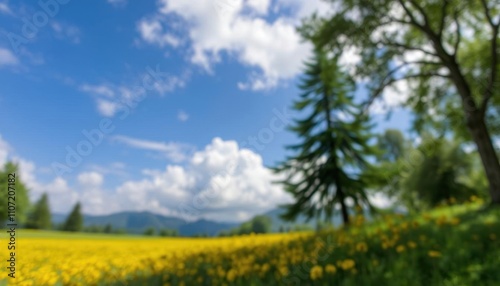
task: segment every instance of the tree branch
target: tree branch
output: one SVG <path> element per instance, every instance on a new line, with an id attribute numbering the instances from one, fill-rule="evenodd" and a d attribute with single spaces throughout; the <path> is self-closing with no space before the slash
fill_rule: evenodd
<path id="1" fill-rule="evenodd" d="M 412 74 L 399 78 L 392 78 L 388 81 L 384 82 L 388 77 L 387 77 L 383 80 L 378 88 L 376 88 L 374 93 L 373 93 L 365 104 L 366 108 L 370 106 L 374 101 L 374 100 L 378 98 L 385 89 L 386 88 L 390 86 L 399 81 L 406 80 L 414 78 L 422 78 L 439 77 L 449 79 L 450 77 L 449 75 L 445 75 L 435 72 L 428 72 L 426 73 Z"/>
<path id="2" fill-rule="evenodd" d="M 419 11 L 424 20 L 424 25 L 428 27 L 430 27 L 429 20 L 425 11 L 422 6 L 418 5 L 417 1 L 413 0 L 409 0 L 412 5 Z"/>
<path id="3" fill-rule="evenodd" d="M 491 15 L 490 10 L 490 9 L 487 4 L 486 0 L 481 0 L 481 3 L 484 9 L 486 17 L 491 27 L 493 28 L 498 24 L 495 24 Z"/>
<path id="4" fill-rule="evenodd" d="M 411 23 L 419 28 L 424 29 L 423 24 L 419 23 L 416 19 L 414 15 L 409 9 L 406 5 L 404 1 L 402 0 L 398 0 L 398 1 L 402 7 L 403 8 L 410 19 L 410 21 Z"/>
<path id="5" fill-rule="evenodd" d="M 449 4 L 449 0 L 445 0 L 442 2 L 444 2 L 442 6 L 441 13 L 441 17 L 439 29 L 438 35 L 441 40 L 442 38 L 442 37 L 445 25 L 446 15 L 446 11 Z"/>
<path id="6" fill-rule="evenodd" d="M 414 26 L 416 25 L 412 22 L 403 20 L 404 19 L 398 19 L 391 16 L 389 16 L 390 22 L 387 23 L 391 23 L 395 22 L 401 24 L 413 26 Z M 417 27 L 419 27 L 418 25 Z"/>
<path id="7" fill-rule="evenodd" d="M 420 51 L 424 53 L 425 54 L 430 55 L 434 57 L 438 57 L 439 58 L 438 54 L 420 47 L 412 46 L 410 46 L 406 44 L 396 42 L 386 41 L 379 41 L 379 42 L 375 44 L 383 44 L 381 45 L 391 46 L 407 50 Z"/>
<path id="8" fill-rule="evenodd" d="M 460 32 L 461 27 L 458 18 L 458 11 L 455 11 L 454 16 L 454 20 L 456 24 L 456 40 L 454 46 L 453 57 L 456 57 L 458 52 L 459 47 L 461 40 L 461 30 Z"/>
<path id="9" fill-rule="evenodd" d="M 499 53 L 500 53 L 498 45 L 499 27 L 497 24 L 493 29 L 491 41 L 491 55 L 490 76 L 485 93 L 484 92 L 483 98 L 480 109 L 482 115 L 484 116 L 489 102 L 494 93 L 495 83 L 497 81 L 498 71 L 499 60 L 500 56 Z"/>

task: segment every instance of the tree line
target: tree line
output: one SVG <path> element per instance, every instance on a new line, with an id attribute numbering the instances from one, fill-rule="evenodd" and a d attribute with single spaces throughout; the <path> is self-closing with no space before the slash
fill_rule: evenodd
<path id="1" fill-rule="evenodd" d="M 54 229 L 68 231 L 81 231 L 84 229 L 80 203 L 76 203 L 71 212 L 66 219 L 61 225 L 53 225 L 51 211 L 49 201 L 48 193 L 43 193 L 39 199 L 35 203 L 30 202 L 29 195 L 29 190 L 23 182 L 22 178 L 18 178 L 16 181 L 15 191 L 16 189 L 16 221 L 23 227 L 30 229 L 43 229 L 47 230 Z M 7 185 L 7 175 L 13 173 L 19 173 L 18 165 L 12 162 L 7 162 L 0 170 L 0 185 L 5 186 Z M 7 196 L 3 195 L 0 198 L 0 220 L 5 222 L 8 218 L 7 205 Z"/>

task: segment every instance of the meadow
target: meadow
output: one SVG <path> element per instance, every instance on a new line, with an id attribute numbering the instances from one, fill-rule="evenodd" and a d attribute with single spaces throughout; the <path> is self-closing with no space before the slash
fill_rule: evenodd
<path id="1" fill-rule="evenodd" d="M 354 217 L 354 224 L 349 228 L 323 230 L 319 233 L 307 232 L 281 234 L 251 235 L 222 238 L 151 238 L 135 236 L 77 234 L 54 232 L 20 230 L 18 236 L 17 264 L 18 270 L 16 279 L 2 280 L 1 285 L 267 285 L 500 285 L 500 209 L 484 208 L 479 202 L 471 202 L 464 205 L 445 206 L 417 216 L 385 215 L 372 222 L 365 222 L 363 217 Z M 2 277 L 7 277 L 6 268 L 1 267 Z M 8 254 L 5 249 L 3 254 L 6 258 Z"/>

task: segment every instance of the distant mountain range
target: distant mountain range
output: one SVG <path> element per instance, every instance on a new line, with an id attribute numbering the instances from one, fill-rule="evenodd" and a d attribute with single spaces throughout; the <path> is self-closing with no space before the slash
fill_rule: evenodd
<path id="1" fill-rule="evenodd" d="M 142 234 L 146 229 L 153 228 L 158 232 L 163 229 L 177 230 L 181 236 L 192 236 L 205 234 L 211 236 L 217 235 L 222 231 L 227 231 L 239 226 L 239 223 L 229 223 L 219 222 L 203 219 L 192 222 L 179 218 L 160 215 L 149 212 L 122 212 L 113 214 L 98 216 L 88 215 L 84 215 L 84 226 L 102 226 L 111 225 L 114 230 L 121 229 L 131 233 Z M 314 219 L 308 222 L 304 216 L 299 216 L 295 222 L 286 222 L 279 217 L 282 211 L 281 209 L 275 209 L 262 214 L 271 218 L 272 223 L 271 232 L 277 232 L 281 230 L 292 229 L 297 225 L 308 226 L 314 229 L 316 222 Z M 60 224 L 64 222 L 67 216 L 63 214 L 53 214 L 52 219 L 54 224 Z M 341 224 L 341 217 L 335 216 L 332 222 L 336 225 Z"/>
<path id="2" fill-rule="evenodd" d="M 148 212 L 122 212 L 113 214 L 100 216 L 84 215 L 84 226 L 102 226 L 111 225 L 113 229 L 123 229 L 130 233 L 142 233 L 149 228 L 153 228 L 157 231 L 164 229 L 177 230 L 181 236 L 191 236 L 205 234 L 212 236 L 217 235 L 220 231 L 230 229 L 239 225 L 238 223 L 224 223 L 211 221 L 202 219 L 194 222 L 189 222 L 180 218 L 165 216 Z M 67 216 L 62 214 L 53 214 L 52 219 L 54 224 L 60 224 L 64 222 Z"/>

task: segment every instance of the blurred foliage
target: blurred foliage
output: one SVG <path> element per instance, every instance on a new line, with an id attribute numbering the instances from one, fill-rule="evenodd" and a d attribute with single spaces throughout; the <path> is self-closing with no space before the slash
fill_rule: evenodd
<path id="1" fill-rule="evenodd" d="M 19 171 L 18 165 L 11 162 L 7 162 L 0 171 L 0 189 L 5 190 L 0 197 L 0 219 L 3 223 L 7 220 L 8 216 L 8 201 L 15 205 L 15 209 L 14 218 L 16 223 L 23 224 L 27 222 L 30 209 L 29 193 L 28 189 L 24 183 Z M 15 185 L 9 186 L 15 189 L 14 200 L 8 200 L 9 174 L 15 174 Z"/>

